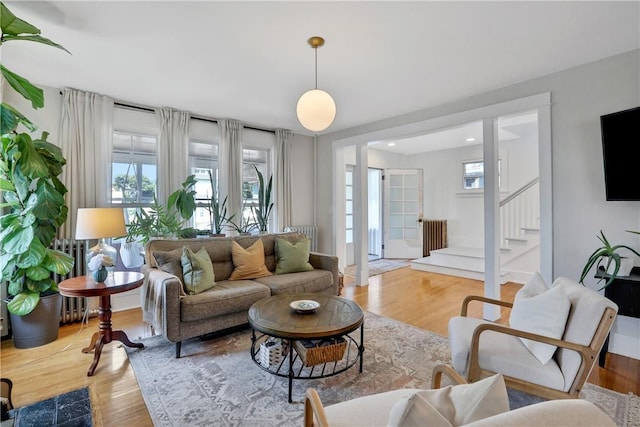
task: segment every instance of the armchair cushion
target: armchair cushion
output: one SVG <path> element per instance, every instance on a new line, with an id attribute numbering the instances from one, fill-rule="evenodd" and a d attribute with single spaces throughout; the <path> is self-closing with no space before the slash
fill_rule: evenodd
<path id="1" fill-rule="evenodd" d="M 521 330 L 557 339 L 561 339 L 564 333 L 565 327 L 571 304 L 562 286 L 548 287 L 537 271 L 532 278 L 516 293 L 509 321 L 512 328 Z M 557 346 L 523 338 L 519 338 L 530 352 L 543 364 L 549 362 L 556 350 Z"/>
<path id="2" fill-rule="evenodd" d="M 436 389 L 422 390 L 407 398 L 400 399 L 390 411 L 388 426 L 403 426 L 407 427 L 416 426 L 458 426 L 509 411 L 508 397 L 505 384 L 502 375 L 498 374 L 471 384 L 463 384 Z"/>
<path id="3" fill-rule="evenodd" d="M 542 365 L 523 344 L 518 337 L 493 331 L 486 331 L 481 334 L 479 344 L 479 364 L 482 368 L 495 372 L 499 372 L 504 375 L 518 378 L 560 390 L 564 389 L 564 378 L 557 363 L 552 359 L 546 364 Z M 468 361 L 473 333 L 476 327 L 484 323 L 492 323 L 478 318 L 457 316 L 450 320 L 448 331 L 452 362 L 454 369 L 465 376 L 468 371 Z"/>

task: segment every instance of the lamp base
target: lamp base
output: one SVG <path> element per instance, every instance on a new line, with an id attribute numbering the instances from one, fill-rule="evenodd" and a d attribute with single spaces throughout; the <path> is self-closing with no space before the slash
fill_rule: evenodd
<path id="1" fill-rule="evenodd" d="M 113 273 L 115 271 L 117 262 L 117 250 L 112 246 L 106 243 L 105 239 L 100 239 L 98 243 L 87 251 L 86 257 L 86 261 L 87 265 L 91 259 L 97 255 L 102 254 L 108 256 L 112 259 L 113 265 L 106 268 L 109 273 Z M 86 271 L 89 271 L 88 267 Z"/>

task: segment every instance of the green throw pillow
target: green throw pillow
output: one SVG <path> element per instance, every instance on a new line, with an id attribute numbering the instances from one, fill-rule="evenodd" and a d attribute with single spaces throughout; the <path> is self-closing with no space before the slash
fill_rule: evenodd
<path id="1" fill-rule="evenodd" d="M 215 286 L 215 279 L 213 267 L 210 257 L 204 247 L 195 253 L 189 248 L 185 246 L 182 252 L 181 260 L 183 275 L 185 289 L 187 293 L 192 295 L 200 293 Z"/>
<path id="2" fill-rule="evenodd" d="M 276 252 L 277 262 L 275 274 L 281 274 L 297 272 L 309 271 L 314 269 L 312 265 L 309 263 L 310 239 L 304 238 L 294 244 L 283 238 L 276 238 Z"/>

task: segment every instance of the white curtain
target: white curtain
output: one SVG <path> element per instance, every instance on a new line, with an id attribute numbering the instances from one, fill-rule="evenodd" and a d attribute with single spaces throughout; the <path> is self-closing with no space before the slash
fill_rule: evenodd
<path id="1" fill-rule="evenodd" d="M 190 114 L 187 112 L 174 110 L 167 108 L 160 108 L 156 110 L 160 119 L 160 136 L 158 142 L 158 200 L 162 203 L 167 200 L 168 196 L 174 191 L 181 188 L 181 183 L 187 178 L 188 162 L 188 139 Z"/>
<path id="2" fill-rule="evenodd" d="M 76 214 L 78 208 L 107 207 L 110 199 L 112 137 L 113 131 L 113 99 L 94 93 L 65 88 L 62 95 L 62 108 L 59 137 L 60 145 L 66 161 L 61 178 L 68 190 L 65 199 L 69 210 L 68 219 L 59 230 L 58 237 L 73 239 L 75 234 Z"/>
<path id="3" fill-rule="evenodd" d="M 293 134 L 290 130 L 277 129 L 275 132 L 276 141 L 275 142 L 275 154 L 276 158 L 275 177 L 276 190 L 275 206 L 277 213 L 277 223 L 275 229 L 277 231 L 282 231 L 285 227 L 294 225 L 293 220 L 292 187 L 292 142 Z"/>
<path id="4" fill-rule="evenodd" d="M 221 120 L 218 122 L 221 138 L 221 158 L 227 158 L 228 162 L 220 165 L 220 184 L 223 196 L 228 196 L 227 204 L 229 216 L 234 215 L 234 222 L 240 225 L 242 212 L 242 132 L 243 126 L 240 122 L 232 120 Z M 227 156 L 222 157 L 223 153 Z"/>

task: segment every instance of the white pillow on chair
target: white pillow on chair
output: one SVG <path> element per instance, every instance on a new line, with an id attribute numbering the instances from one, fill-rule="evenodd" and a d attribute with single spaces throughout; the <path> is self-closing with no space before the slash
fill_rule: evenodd
<path id="1" fill-rule="evenodd" d="M 571 306 L 570 300 L 561 286 L 548 287 L 537 271 L 533 276 L 516 294 L 510 316 L 509 323 L 512 328 L 553 338 L 562 339 Z M 529 351 L 539 360 L 541 364 L 546 364 L 553 356 L 558 346 L 556 346 L 527 339 L 519 338 Z"/>
<path id="2" fill-rule="evenodd" d="M 508 395 L 502 374 L 497 374 L 470 384 L 462 384 L 436 389 L 422 390 L 409 397 L 399 400 L 391 409 L 388 421 L 388 427 L 416 427 L 420 426 L 443 427 L 463 425 L 509 411 Z"/>

